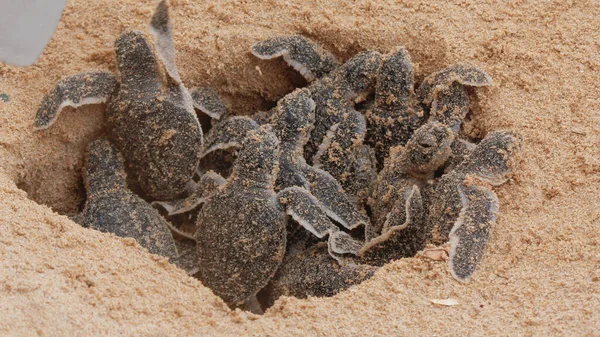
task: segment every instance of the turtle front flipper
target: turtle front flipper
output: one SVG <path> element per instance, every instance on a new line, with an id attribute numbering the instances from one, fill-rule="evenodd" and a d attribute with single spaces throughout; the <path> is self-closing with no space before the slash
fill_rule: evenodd
<path id="1" fill-rule="evenodd" d="M 287 64 L 294 68 L 297 71 L 309 82 L 326 75 L 340 65 L 333 55 L 305 37 L 299 36 L 282 36 L 268 39 L 254 44 L 251 48 L 251 53 L 256 57 L 263 60 L 267 60 L 279 57 L 283 57 Z"/>
<path id="2" fill-rule="evenodd" d="M 190 89 L 193 104 L 195 108 L 215 120 L 220 120 L 229 114 L 229 110 L 227 106 L 219 96 L 215 90 L 211 88 L 203 87 L 197 87 Z"/>
<path id="3" fill-rule="evenodd" d="M 158 5 L 152 17 L 149 30 L 155 38 L 156 42 L 156 47 L 159 56 L 169 77 L 177 84 L 181 84 L 182 82 L 176 67 L 175 56 L 175 50 L 172 38 L 172 30 L 170 22 L 168 9 L 169 5 L 168 0 L 162 0 Z"/>
<path id="4" fill-rule="evenodd" d="M 520 147 L 520 142 L 518 137 L 508 132 L 499 131 L 495 131 L 488 134 L 474 149 L 471 153 L 461 164 L 457 169 L 462 171 L 465 174 L 474 174 L 479 178 L 495 186 L 500 185 L 506 181 L 508 175 L 512 170 L 511 163 L 514 153 L 518 151 Z"/>
<path id="5" fill-rule="evenodd" d="M 116 77 L 113 73 L 105 71 L 93 71 L 72 76 L 59 81 L 53 89 L 45 95 L 36 114 L 34 122 L 34 126 L 36 130 L 40 130 L 48 128 L 55 122 L 63 108 L 67 106 L 73 107 L 77 107 L 90 104 L 98 104 L 107 102 L 116 89 L 118 85 Z"/>
<path id="6" fill-rule="evenodd" d="M 278 193 L 279 203 L 285 206 L 285 213 L 307 230 L 319 238 L 322 238 L 339 230 L 337 226 L 331 222 L 327 215 L 321 208 L 317 199 L 306 190 L 295 186 L 286 188 Z"/>
<path id="7" fill-rule="evenodd" d="M 461 63 L 457 63 L 430 75 L 425 78 L 417 90 L 417 94 L 420 100 L 427 104 L 431 104 L 435 97 L 435 91 L 438 86 L 447 87 L 456 82 L 464 86 L 479 87 L 491 85 L 493 82 L 490 76 L 482 70 L 474 66 Z"/>
<path id="8" fill-rule="evenodd" d="M 452 276 L 459 281 L 465 281 L 470 277 L 483 257 L 491 232 L 491 226 L 496 220 L 497 215 L 499 212 L 499 201 L 495 193 L 483 187 L 477 186 L 466 186 L 462 185 L 457 187 L 459 192 L 462 204 L 462 210 L 450 233 L 450 254 L 448 263 Z"/>
<path id="9" fill-rule="evenodd" d="M 307 166 L 305 173 L 306 177 L 310 184 L 310 192 L 320 201 L 329 217 L 348 229 L 354 229 L 361 225 L 366 226 L 369 222 L 369 218 L 364 214 L 358 211 L 356 206 L 349 200 L 342 187 L 330 174 L 322 170 Z"/>
<path id="10" fill-rule="evenodd" d="M 169 216 L 184 213 L 192 210 L 201 204 L 205 202 L 216 189 L 224 185 L 226 181 L 222 176 L 212 171 L 207 171 L 201 178 L 194 193 L 186 198 L 170 202 L 164 201 L 155 201 L 150 204 L 154 206 L 158 205 L 162 207 L 167 211 Z"/>
<path id="11" fill-rule="evenodd" d="M 462 64 L 455 64 L 443 70 L 433 74 L 427 77 L 418 89 L 418 94 L 425 104 L 431 104 L 430 116 L 430 120 L 436 120 L 450 127 L 453 131 L 458 132 L 463 121 L 469 110 L 469 95 L 466 88 L 468 86 L 477 87 L 488 86 L 492 84 L 492 79 L 487 73 L 473 66 Z"/>

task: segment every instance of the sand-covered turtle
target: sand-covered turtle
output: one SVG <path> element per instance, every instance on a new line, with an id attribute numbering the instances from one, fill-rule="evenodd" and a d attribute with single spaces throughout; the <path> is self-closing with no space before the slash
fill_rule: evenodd
<path id="1" fill-rule="evenodd" d="M 305 146 L 304 157 L 309 164 L 313 164 L 313 158 L 317 153 L 327 134 L 332 126 L 342 121 L 343 116 L 354 109 L 355 102 L 361 100 L 372 89 L 381 61 L 381 55 L 374 51 L 364 51 L 354 56 L 341 66 L 337 66 L 337 62 L 334 56 L 313 42 L 301 36 L 281 36 L 268 39 L 254 44 L 251 48 L 252 54 L 260 59 L 266 60 L 282 56 L 286 62 L 300 72 L 310 84 L 309 88 L 316 106 L 314 127 Z"/>
<path id="2" fill-rule="evenodd" d="M 427 116 L 414 91 L 414 68 L 408 52 L 405 48 L 399 47 L 389 54 L 385 55 L 377 75 L 373 106 L 365 111 L 368 128 L 365 143 L 374 149 L 379 171 L 383 168 L 384 161 L 388 156 L 390 148 L 400 145 L 405 145 L 415 131 L 427 121 Z"/>
<path id="3" fill-rule="evenodd" d="M 371 277 L 378 268 L 363 264 L 347 263 L 341 264 L 329 255 L 327 246 L 323 244 L 317 244 L 311 248 L 295 254 L 290 254 L 285 257 L 281 266 L 269 283 L 259 294 L 259 298 L 265 307 L 270 307 L 281 296 L 293 296 L 297 298 L 306 298 L 310 296 L 323 297 L 332 296 Z"/>
<path id="4" fill-rule="evenodd" d="M 287 218 L 291 217 L 308 230 L 319 235 L 330 235 L 331 249 L 336 249 L 335 243 L 342 242 L 336 238 L 338 234 L 342 234 L 330 220 L 317 199 L 305 189 L 294 186 L 275 192 L 275 182 L 279 168 L 279 139 L 272 133 L 270 125 L 266 125 L 251 131 L 244 140 L 231 174 L 226 180 L 213 172 L 205 174 L 198 185 L 199 189 L 195 195 L 181 202 L 185 203 L 194 197 L 198 203 L 204 203 L 198 215 L 195 237 L 198 249 L 198 276 L 202 282 L 231 306 L 239 306 L 248 301 L 261 289 L 265 286 L 280 266 L 286 250 L 286 232 Z M 189 203 L 182 207 L 189 208 Z M 344 252 L 343 248 L 335 251 Z M 173 207 L 179 207 L 177 202 Z"/>
<path id="5" fill-rule="evenodd" d="M 202 130 L 194 109 L 194 92 L 190 93 L 183 84 L 175 66 L 175 52 L 172 40 L 167 1 L 160 1 L 151 21 L 150 32 L 155 36 L 156 44 L 152 44 L 142 32 L 131 30 L 124 32 L 115 42 L 116 60 L 120 78 L 107 71 L 92 71 L 63 79 L 44 97 L 35 118 L 35 129 L 47 129 L 55 122 L 62 109 L 67 106 L 76 107 L 88 104 L 107 103 L 105 114 L 107 135 L 125 157 L 129 173 L 138 180 L 143 191 L 152 199 L 169 200 L 182 196 L 191 186 L 192 177 L 198 165 L 202 143 Z M 202 100 L 195 103 L 202 109 Z"/>
<path id="6" fill-rule="evenodd" d="M 451 272 L 454 277 L 460 280 L 468 279 L 482 258 L 491 233 L 491 224 L 495 221 L 499 208 L 499 202 L 491 187 L 501 185 L 508 179 L 508 175 L 511 171 L 511 160 L 519 147 L 519 140 L 513 135 L 507 132 L 495 131 L 488 134 L 457 167 L 434 182 L 432 187 L 425 191 L 427 201 L 429 208 L 427 219 L 427 228 L 431 228 L 431 242 L 438 244 L 450 241 L 451 247 L 449 262 Z"/>
<path id="7" fill-rule="evenodd" d="M 132 237 L 142 246 L 147 248 L 149 252 L 167 257 L 174 261 L 179 257 L 172 234 L 166 221 L 154 208 L 127 188 L 123 159 L 117 149 L 108 140 L 98 139 L 89 144 L 85 160 L 83 175 L 87 198 L 81 213 L 73 217 L 74 221 L 85 227 L 92 228 L 104 232 L 109 232 L 121 237 Z"/>

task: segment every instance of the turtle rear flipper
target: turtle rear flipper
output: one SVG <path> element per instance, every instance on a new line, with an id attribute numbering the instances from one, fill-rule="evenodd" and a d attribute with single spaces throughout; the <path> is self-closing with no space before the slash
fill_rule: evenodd
<path id="1" fill-rule="evenodd" d="M 267 60 L 279 57 L 283 57 L 287 64 L 294 68 L 309 82 L 322 77 L 329 73 L 334 69 L 340 65 L 333 55 L 305 37 L 299 36 L 282 36 L 268 39 L 254 44 L 251 49 L 251 53 L 256 57 L 263 60 Z"/>
<path id="2" fill-rule="evenodd" d="M 67 106 L 76 108 L 84 105 L 106 103 L 118 86 L 117 78 L 113 73 L 105 71 L 93 71 L 75 75 L 59 81 L 53 89 L 45 95 L 37 112 L 34 122 L 34 126 L 36 130 L 42 130 L 48 128 L 55 122 L 63 108 Z"/>
<path id="3" fill-rule="evenodd" d="M 452 276 L 459 281 L 465 281 L 470 277 L 482 259 L 491 233 L 491 226 L 496 220 L 497 215 L 499 212 L 499 201 L 495 193 L 483 187 L 477 186 L 459 186 L 458 188 L 463 207 L 457 220 L 449 235 L 451 249 L 448 263 Z"/>

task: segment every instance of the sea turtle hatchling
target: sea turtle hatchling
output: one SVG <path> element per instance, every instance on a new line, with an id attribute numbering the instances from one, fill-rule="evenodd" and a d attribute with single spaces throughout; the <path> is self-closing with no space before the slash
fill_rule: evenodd
<path id="1" fill-rule="evenodd" d="M 455 168 L 438 179 L 428 188 L 424 190 L 424 196 L 429 206 L 426 228 L 431 229 L 431 241 L 437 245 L 449 241 L 451 245 L 449 260 L 450 269 L 452 274 L 456 279 L 463 280 L 469 278 L 484 255 L 486 245 L 491 233 L 491 225 L 495 220 L 500 207 L 496 194 L 492 191 L 491 186 L 498 186 L 507 181 L 508 175 L 512 170 L 511 160 L 519 149 L 519 139 L 509 132 L 495 131 L 488 134 Z"/>
<path id="2" fill-rule="evenodd" d="M 265 307 L 270 307 L 281 296 L 293 296 L 297 298 L 306 298 L 310 296 L 323 297 L 330 297 L 371 277 L 378 268 L 370 265 L 349 263 L 340 264 L 337 260 L 331 257 L 325 244 L 320 243 L 308 249 L 294 254 L 286 255 L 281 266 L 269 283 L 258 295 L 259 299 Z"/>
<path id="3" fill-rule="evenodd" d="M 203 204 L 198 215 L 197 226 L 194 237 L 197 243 L 199 272 L 198 276 L 202 282 L 231 306 L 239 306 L 252 299 L 255 294 L 267 284 L 281 264 L 286 250 L 286 233 L 287 215 L 311 231 L 317 233 L 330 230 L 330 248 L 343 253 L 344 249 L 336 249 L 335 243 L 342 242 L 335 237 L 342 232 L 332 230 L 337 226 L 332 223 L 315 198 L 305 189 L 295 186 L 275 192 L 275 182 L 279 168 L 279 139 L 272 133 L 270 125 L 265 125 L 256 130 L 251 131 L 244 140 L 231 174 L 226 180 L 211 171 L 203 176 L 202 189 L 195 195 Z"/>
<path id="4" fill-rule="evenodd" d="M 39 130 L 48 128 L 55 122 L 62 109 L 67 106 L 76 107 L 88 104 L 106 103 L 106 134 L 125 157 L 129 173 L 138 180 L 143 191 L 152 199 L 171 200 L 180 197 L 193 186 L 191 182 L 198 165 L 203 136 L 201 127 L 194 110 L 194 103 L 202 110 L 202 101 L 193 102 L 195 95 L 185 88 L 175 66 L 175 57 L 168 12 L 168 1 L 161 1 L 152 17 L 150 29 L 156 40 L 154 48 L 142 32 L 129 30 L 120 35 L 115 44 L 116 58 L 120 79 L 108 71 L 94 71 L 76 75 L 62 80 L 44 97 L 35 118 L 34 127 Z"/>
<path id="5" fill-rule="evenodd" d="M 121 237 L 129 237 L 133 238 L 150 252 L 170 258 L 174 263 L 178 258 L 178 252 L 167 222 L 156 210 L 126 187 L 126 175 L 124 170 L 123 159 L 117 149 L 108 140 L 100 139 L 90 143 L 87 151 L 83 175 L 87 196 L 82 212 L 72 218 L 76 222 L 83 226 L 105 232 L 109 232 Z"/>

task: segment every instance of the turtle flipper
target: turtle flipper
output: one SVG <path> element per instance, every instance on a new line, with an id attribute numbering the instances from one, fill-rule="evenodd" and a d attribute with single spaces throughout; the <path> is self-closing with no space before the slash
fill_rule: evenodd
<path id="1" fill-rule="evenodd" d="M 448 67 L 427 77 L 420 86 L 417 91 L 419 98 L 426 104 L 431 104 L 430 119 L 438 121 L 452 128 L 455 133 L 459 131 L 463 120 L 469 111 L 469 97 L 466 87 L 469 86 L 475 87 L 488 86 L 492 84 L 492 79 L 487 73 L 473 66 L 459 63 Z"/>
<path id="2" fill-rule="evenodd" d="M 487 243 L 490 237 L 491 225 L 495 222 L 499 209 L 499 201 L 495 193 L 483 187 L 477 186 L 466 186 L 462 185 L 457 187 L 461 198 L 462 208 L 460 215 L 450 233 L 450 241 L 451 249 L 448 263 L 452 276 L 459 281 L 465 281 L 470 277 L 483 257 Z"/>
<path id="3" fill-rule="evenodd" d="M 315 43 L 304 37 L 300 36 L 282 36 L 268 39 L 254 44 L 251 48 L 251 53 L 256 57 L 263 60 L 273 59 L 282 56 L 286 63 L 299 72 L 309 82 L 324 76 L 340 65 L 335 57 Z"/>
<path id="4" fill-rule="evenodd" d="M 286 188 L 278 193 L 279 202 L 284 205 L 286 214 L 290 216 L 304 228 L 319 238 L 322 238 L 339 230 L 337 226 L 330 221 L 327 215 L 322 209 L 317 199 L 306 190 L 295 186 Z"/>
<path id="5" fill-rule="evenodd" d="M 40 130 L 48 128 L 55 122 L 63 108 L 67 106 L 78 107 L 83 105 L 105 103 L 110 97 L 118 86 L 117 78 L 113 73 L 105 71 L 94 71 L 79 74 L 66 78 L 58 82 L 54 88 L 45 95 L 36 114 L 34 124 L 35 130 Z"/>
<path id="6" fill-rule="evenodd" d="M 165 209 L 171 217 L 172 215 L 184 213 L 192 210 L 206 201 L 209 196 L 218 188 L 226 183 L 226 180 L 218 174 L 212 171 L 207 171 L 201 178 L 194 193 L 186 198 L 170 202 L 162 201 L 155 201 L 150 204 L 154 206 L 158 205 Z"/>
<path id="7" fill-rule="evenodd" d="M 464 86 L 478 87 L 491 85 L 493 82 L 490 76 L 482 70 L 474 66 L 462 63 L 458 63 L 450 66 L 442 70 L 432 74 L 426 77 L 417 90 L 417 94 L 420 100 L 427 104 L 431 104 L 435 98 L 436 88 L 439 87 L 447 87 L 456 82 Z"/>
<path id="8" fill-rule="evenodd" d="M 457 169 L 464 171 L 467 174 L 471 173 L 495 186 L 502 184 L 507 180 L 507 176 L 511 171 L 511 165 L 510 161 L 514 154 L 519 148 L 519 139 L 514 135 L 508 132 L 499 131 L 495 131 L 488 134 L 475 148 L 472 152 Z"/>
<path id="9" fill-rule="evenodd" d="M 175 56 L 175 50 L 172 38 L 172 30 L 170 22 L 168 9 L 169 5 L 167 0 L 162 0 L 158 5 L 152 17 L 149 30 L 156 39 L 156 47 L 159 57 L 161 60 L 169 77 L 177 84 L 181 84 L 182 82 L 176 67 Z"/>
<path id="10" fill-rule="evenodd" d="M 306 177 L 310 184 L 310 191 L 323 205 L 328 216 L 346 228 L 353 229 L 361 225 L 367 225 L 369 222 L 369 218 L 357 210 L 356 206 L 349 200 L 341 185 L 328 173 L 322 170 L 313 168 L 309 166 L 306 170 Z"/>
<path id="11" fill-rule="evenodd" d="M 197 87 L 190 89 L 191 96 L 194 107 L 213 119 L 218 120 L 228 115 L 229 111 L 227 106 L 218 95 L 214 89 L 205 87 Z"/>
<path id="12" fill-rule="evenodd" d="M 248 117 L 244 116 L 234 116 L 223 120 L 216 124 L 207 134 L 205 138 L 204 149 L 202 153 L 202 157 L 216 150 L 241 147 L 243 141 L 250 131 L 259 129 L 259 125 L 255 121 Z"/>
<path id="13" fill-rule="evenodd" d="M 394 107 L 408 104 L 408 100 L 414 95 L 414 67 L 407 50 L 403 47 L 399 47 L 396 51 L 385 57 L 379 70 L 377 76 L 377 81 L 375 89 L 375 103 L 379 109 L 384 108 L 387 106 Z"/>
<path id="14" fill-rule="evenodd" d="M 161 79 L 161 72 L 159 66 L 159 62 L 150 43 L 142 32 L 133 30 L 129 30 L 121 34 L 115 42 L 115 47 L 117 66 L 120 74 L 121 86 L 122 91 L 128 92 L 132 97 L 137 98 L 140 93 L 155 93 L 160 91 L 163 86 Z"/>

